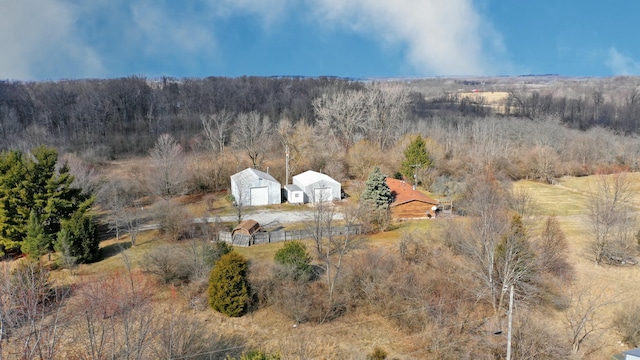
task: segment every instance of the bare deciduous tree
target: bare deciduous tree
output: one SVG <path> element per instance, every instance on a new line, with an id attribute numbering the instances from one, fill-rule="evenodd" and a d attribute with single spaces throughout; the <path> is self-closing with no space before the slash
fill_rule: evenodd
<path id="1" fill-rule="evenodd" d="M 531 155 L 529 159 L 529 176 L 534 180 L 551 184 L 555 180 L 556 174 L 555 168 L 559 162 L 559 158 L 555 149 L 547 146 L 535 146 L 530 152 Z"/>
<path id="2" fill-rule="evenodd" d="M 345 258 L 351 251 L 361 246 L 364 240 L 361 235 L 348 231 L 338 231 L 334 218 L 335 211 L 332 204 L 321 199 L 316 199 L 313 209 L 307 221 L 307 230 L 314 242 L 316 255 L 321 264 L 328 290 L 327 299 L 329 305 L 327 314 L 325 314 L 325 320 L 335 314 L 332 314 L 335 297 L 336 286 L 341 275 L 342 266 Z M 351 226 L 355 225 L 355 210 L 345 212 L 345 217 L 344 221 L 347 226 Z"/>
<path id="3" fill-rule="evenodd" d="M 498 281 L 501 289 L 497 305 L 497 309 L 502 309 L 506 303 L 505 297 L 508 293 L 508 289 L 513 286 L 521 299 L 533 298 L 536 294 L 537 289 L 535 277 L 536 273 L 535 255 L 530 247 L 528 237 L 519 215 L 515 214 L 512 219 L 509 230 L 503 235 L 496 249 L 496 278 Z"/>
<path id="4" fill-rule="evenodd" d="M 635 254 L 633 245 L 635 224 L 635 218 L 631 207 L 631 203 L 635 196 L 630 179 L 625 172 L 613 175 L 596 177 L 595 184 L 590 190 L 588 197 L 588 228 L 592 239 L 589 244 L 587 249 L 594 262 L 598 265 L 603 263 L 616 264 L 622 264 Z"/>
<path id="5" fill-rule="evenodd" d="M 233 143 L 236 148 L 245 150 L 251 161 L 253 168 L 259 168 L 262 164 L 264 157 L 266 151 L 270 145 L 272 130 L 271 121 L 268 116 L 262 116 L 257 112 L 254 111 L 249 113 L 243 113 L 239 115 L 236 124 L 235 130 L 233 134 Z"/>
<path id="6" fill-rule="evenodd" d="M 2 264 L 0 276 L 0 331 L 0 359 L 5 355 L 9 358 L 31 359 L 35 358 L 44 359 L 55 359 L 60 357 L 62 338 L 68 328 L 69 317 L 63 306 L 65 299 L 70 295 L 70 287 L 52 286 L 49 280 L 49 271 L 39 262 L 20 263 L 13 271 L 9 264 Z"/>
<path id="7" fill-rule="evenodd" d="M 498 263 L 497 254 L 497 249 L 509 222 L 506 207 L 506 195 L 499 183 L 492 175 L 485 172 L 484 176 L 480 176 L 468 185 L 464 200 L 460 205 L 471 218 L 468 226 L 462 227 L 457 225 L 449 230 L 447 241 L 454 250 L 468 257 L 471 272 L 484 284 L 490 302 L 495 312 L 499 312 L 498 301 L 503 290 L 499 281 L 496 277 L 496 268 Z"/>
<path id="8" fill-rule="evenodd" d="M 201 115 L 201 121 L 204 134 L 209 143 L 211 150 L 222 153 L 224 152 L 224 148 L 228 139 L 231 128 L 233 117 L 234 119 L 234 114 L 225 110 L 220 111 L 220 112 L 208 115 Z"/>
<path id="9" fill-rule="evenodd" d="M 538 238 L 534 245 L 537 255 L 538 268 L 543 272 L 549 273 L 565 281 L 570 281 L 573 277 L 573 269 L 568 260 L 568 243 L 558 221 L 555 217 L 548 217 L 544 222 L 542 229 Z"/>
<path id="10" fill-rule="evenodd" d="M 136 245 L 137 236 L 140 230 L 143 214 L 142 207 L 134 201 L 135 196 L 132 192 L 130 183 L 116 179 L 103 185 L 99 194 L 101 201 L 110 212 L 108 215 L 109 228 L 116 233 L 116 239 L 120 240 L 121 231 L 126 231 L 129 235 L 132 247 Z"/>
<path id="11" fill-rule="evenodd" d="M 180 146 L 170 134 L 163 134 L 158 139 L 154 147 L 150 152 L 152 170 L 148 182 L 151 193 L 165 198 L 184 194 L 186 190 L 185 186 L 187 177 L 186 166 L 184 159 L 182 146 Z"/>
<path id="12" fill-rule="evenodd" d="M 381 151 L 383 151 L 395 142 L 398 137 L 404 134 L 406 130 L 404 126 L 409 112 L 409 107 L 411 103 L 411 98 L 408 89 L 398 84 L 374 84 L 368 88 L 367 97 L 368 112 L 367 130 L 371 139 L 376 143 Z"/>
<path id="13" fill-rule="evenodd" d="M 313 100 L 312 104 L 319 124 L 323 127 L 331 132 L 343 146 L 347 149 L 357 140 L 359 135 L 364 132 L 368 111 L 367 100 L 367 96 L 366 92 L 358 90 L 350 90 L 330 95 L 325 93 Z"/>
<path id="14" fill-rule="evenodd" d="M 604 290 L 596 291 L 589 288 L 572 290 L 567 300 L 568 307 L 564 314 L 564 321 L 569 334 L 569 338 L 573 354 L 581 354 L 584 356 L 597 351 L 602 346 L 600 337 L 607 328 L 606 317 L 601 313 L 605 308 L 613 303 L 606 295 Z"/>

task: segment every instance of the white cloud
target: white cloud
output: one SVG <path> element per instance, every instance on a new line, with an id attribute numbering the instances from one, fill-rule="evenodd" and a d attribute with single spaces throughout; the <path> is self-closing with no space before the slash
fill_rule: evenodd
<path id="1" fill-rule="evenodd" d="M 216 48 L 216 41 L 209 27 L 206 26 L 206 15 L 187 12 L 177 15 L 173 13 L 160 1 L 142 0 L 131 5 L 133 20 L 138 34 L 142 35 L 138 41 L 148 54 L 185 53 L 189 54 L 198 53 L 202 55 L 209 54 Z"/>
<path id="2" fill-rule="evenodd" d="M 332 28 L 355 33 L 377 41 L 384 49 L 401 49 L 416 73 L 428 75 L 456 75 L 511 74 L 511 65 L 502 59 L 505 53 L 500 36 L 473 6 L 474 0 L 257 0 L 207 0 L 179 2 L 166 0 L 94 0 L 86 3 L 66 0 L 0 0 L 0 78 L 31 79 L 74 77 L 102 77 L 132 70 L 127 62 L 136 59 L 142 67 L 152 56 L 164 61 L 174 61 L 178 67 L 188 67 L 191 61 L 215 60 L 218 48 L 214 24 L 219 18 L 240 15 L 249 15 L 263 21 L 264 29 L 295 16 L 320 28 Z"/>
<path id="3" fill-rule="evenodd" d="M 635 75 L 640 74 L 640 63 L 616 50 L 615 48 L 611 47 L 608 52 L 607 58 L 605 62 L 606 66 L 612 71 L 614 75 Z"/>
<path id="4" fill-rule="evenodd" d="M 337 23 L 358 33 L 392 43 L 406 46 L 408 60 L 415 68 L 418 73 L 440 75 L 473 75 L 507 73 L 512 72 L 512 66 L 502 58 L 505 52 L 500 35 L 494 30 L 490 23 L 486 22 L 474 8 L 472 0 L 399 0 L 395 1 L 381 0 L 309 0 L 321 22 Z"/>
<path id="5" fill-rule="evenodd" d="M 74 25 L 77 9 L 67 3 L 60 0 L 0 0 L 0 50 L 2 54 L 0 58 L 0 78 L 7 79 L 31 79 L 38 78 L 45 74 L 54 74 L 58 77 L 73 76 L 79 76 L 102 73 L 102 67 L 100 59 L 92 49 L 81 41 L 74 30 Z"/>

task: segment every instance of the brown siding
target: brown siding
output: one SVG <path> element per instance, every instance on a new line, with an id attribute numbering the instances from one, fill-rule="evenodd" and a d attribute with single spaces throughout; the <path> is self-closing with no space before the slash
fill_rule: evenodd
<path id="1" fill-rule="evenodd" d="M 391 213 L 393 218 L 415 218 L 428 217 L 427 213 L 434 217 L 434 213 L 432 210 L 433 204 L 431 204 L 419 201 L 411 201 L 406 203 L 394 206 L 391 207 Z"/>

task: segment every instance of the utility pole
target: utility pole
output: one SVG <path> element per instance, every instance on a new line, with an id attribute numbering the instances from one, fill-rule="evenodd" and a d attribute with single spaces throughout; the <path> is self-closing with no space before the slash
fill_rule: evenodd
<path id="1" fill-rule="evenodd" d="M 289 173 L 289 145 L 287 144 L 285 144 L 286 160 L 286 170 L 285 181 L 285 185 L 288 185 Z"/>
<path id="2" fill-rule="evenodd" d="M 512 284 L 510 287 L 510 299 L 509 303 L 508 322 L 507 346 L 507 353 L 506 360 L 511 360 L 511 349 L 512 327 L 512 316 L 513 312 L 514 294 L 514 287 Z"/>
<path id="3" fill-rule="evenodd" d="M 413 190 L 416 190 L 417 188 L 417 168 L 421 167 L 421 165 L 419 164 L 414 164 L 410 166 L 414 168 L 414 173 Z"/>

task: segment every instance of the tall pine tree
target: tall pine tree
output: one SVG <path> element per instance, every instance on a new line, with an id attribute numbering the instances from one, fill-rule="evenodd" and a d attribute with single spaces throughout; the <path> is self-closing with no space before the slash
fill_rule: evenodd
<path id="1" fill-rule="evenodd" d="M 58 155 L 55 149 L 44 147 L 36 147 L 28 155 L 18 151 L 8 151 L 0 154 L 0 257 L 7 252 L 16 253 L 21 251 L 22 243 L 27 236 L 28 224 L 31 212 L 35 211 L 49 241 L 46 247 L 49 251 L 53 249 L 53 240 L 60 229 L 60 224 L 63 219 L 68 219 L 77 211 L 86 212 L 93 202 L 93 198 L 82 194 L 81 189 L 72 186 L 74 179 L 66 166 L 56 169 Z"/>
<path id="2" fill-rule="evenodd" d="M 405 158 L 401 164 L 401 174 L 407 179 L 413 179 L 414 173 L 416 171 L 416 167 L 423 169 L 425 169 L 432 165 L 432 160 L 426 149 L 426 143 L 419 134 L 409 145 L 404 151 Z"/>
<path id="3" fill-rule="evenodd" d="M 21 251 L 26 254 L 31 258 L 38 259 L 50 250 L 50 237 L 45 233 L 45 229 L 40 218 L 35 210 L 32 210 L 28 221 L 26 237 L 24 239 L 21 244 Z"/>

